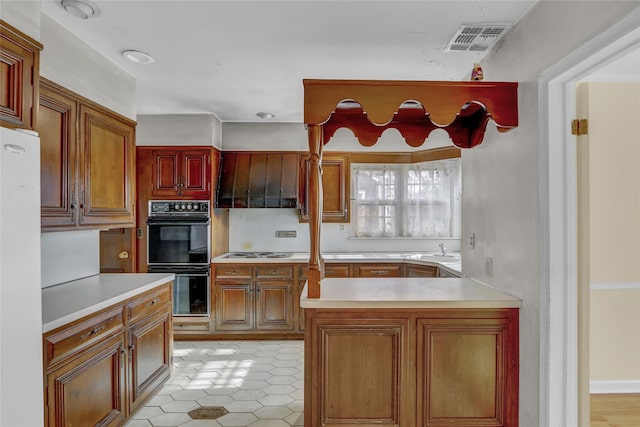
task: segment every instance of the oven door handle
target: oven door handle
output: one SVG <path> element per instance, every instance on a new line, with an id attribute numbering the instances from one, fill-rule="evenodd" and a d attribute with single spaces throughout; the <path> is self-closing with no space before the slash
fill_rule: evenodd
<path id="1" fill-rule="evenodd" d="M 148 220 L 147 225 L 159 226 L 166 225 L 174 226 L 177 225 L 208 225 L 210 220 L 206 219 L 201 221 L 191 219 L 187 221 L 181 220 L 166 220 L 156 221 Z"/>
<path id="2" fill-rule="evenodd" d="M 177 276 L 188 276 L 203 277 L 207 277 L 210 275 L 207 273 L 174 273 L 176 277 Z"/>

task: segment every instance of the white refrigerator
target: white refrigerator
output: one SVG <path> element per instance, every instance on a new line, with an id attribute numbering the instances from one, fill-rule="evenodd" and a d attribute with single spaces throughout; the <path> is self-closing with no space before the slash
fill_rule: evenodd
<path id="1" fill-rule="evenodd" d="M 23 427 L 43 426 L 44 422 L 43 406 L 41 279 L 40 218 L 40 140 L 35 132 L 14 130 L 0 127 L 0 426 Z"/>

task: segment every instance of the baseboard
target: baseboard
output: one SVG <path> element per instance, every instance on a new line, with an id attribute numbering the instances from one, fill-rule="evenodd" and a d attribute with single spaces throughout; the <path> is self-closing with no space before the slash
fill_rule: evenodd
<path id="1" fill-rule="evenodd" d="M 590 394 L 602 394 L 625 393 L 640 393 L 640 380 L 633 380 L 629 381 L 590 381 Z"/>

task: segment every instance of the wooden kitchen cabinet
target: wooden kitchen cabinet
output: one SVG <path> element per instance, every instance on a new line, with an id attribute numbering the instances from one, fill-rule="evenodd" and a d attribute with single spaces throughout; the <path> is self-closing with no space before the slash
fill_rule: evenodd
<path id="1" fill-rule="evenodd" d="M 210 199 L 211 191 L 211 149 L 205 148 L 190 148 L 178 149 L 174 147 L 168 148 L 157 148 L 152 151 L 152 187 L 151 194 L 155 197 L 181 197 L 193 199 Z"/>
<path id="2" fill-rule="evenodd" d="M 43 231 L 68 230 L 80 227 L 93 228 L 110 228 L 133 227 L 135 222 L 135 123 L 42 78 L 40 94 L 41 177 L 41 214 Z"/>
<path id="3" fill-rule="evenodd" d="M 11 128 L 20 128 L 34 130 L 39 130 L 38 121 L 39 64 L 40 52 L 43 48 L 42 44 L 27 35 L 4 21 L 0 19 L 0 75 L 2 76 L 0 90 L 0 125 Z"/>
<path id="4" fill-rule="evenodd" d="M 334 310 L 306 309 L 305 356 L 305 426 L 314 427 L 332 424 L 344 426 L 391 426 L 408 427 L 475 426 L 518 426 L 518 309 L 422 309 L 375 310 L 349 309 Z"/>
<path id="5" fill-rule="evenodd" d="M 293 265 L 265 263 L 266 264 L 215 264 L 215 280 L 214 284 L 215 304 L 215 326 L 216 332 L 243 332 L 262 333 L 294 331 L 294 317 L 293 296 L 294 288 Z"/>
<path id="6" fill-rule="evenodd" d="M 322 177 L 323 199 L 322 222 L 349 223 L 350 219 L 349 202 L 350 204 L 350 163 L 348 154 L 341 154 L 329 153 L 322 156 Z M 309 222 L 308 210 L 309 202 L 308 200 L 307 189 L 309 170 L 309 159 L 303 156 L 300 163 L 300 181 L 299 185 L 300 203 L 300 222 Z"/>
<path id="7" fill-rule="evenodd" d="M 162 286 L 48 332 L 43 335 L 45 385 L 45 427 L 87 426 L 92 425 L 109 426 L 120 426 L 151 397 L 154 392 L 169 378 L 171 369 L 172 339 L 171 310 L 172 283 L 168 282 Z"/>

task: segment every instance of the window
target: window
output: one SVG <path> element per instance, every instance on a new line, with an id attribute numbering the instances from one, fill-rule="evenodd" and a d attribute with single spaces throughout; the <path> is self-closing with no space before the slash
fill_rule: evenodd
<path id="1" fill-rule="evenodd" d="M 440 238 L 444 237 L 459 238 L 461 234 L 460 228 L 461 220 L 461 174 L 460 159 L 452 159 L 410 164 L 352 164 L 352 174 L 354 193 L 355 237 L 377 237 Z"/>

